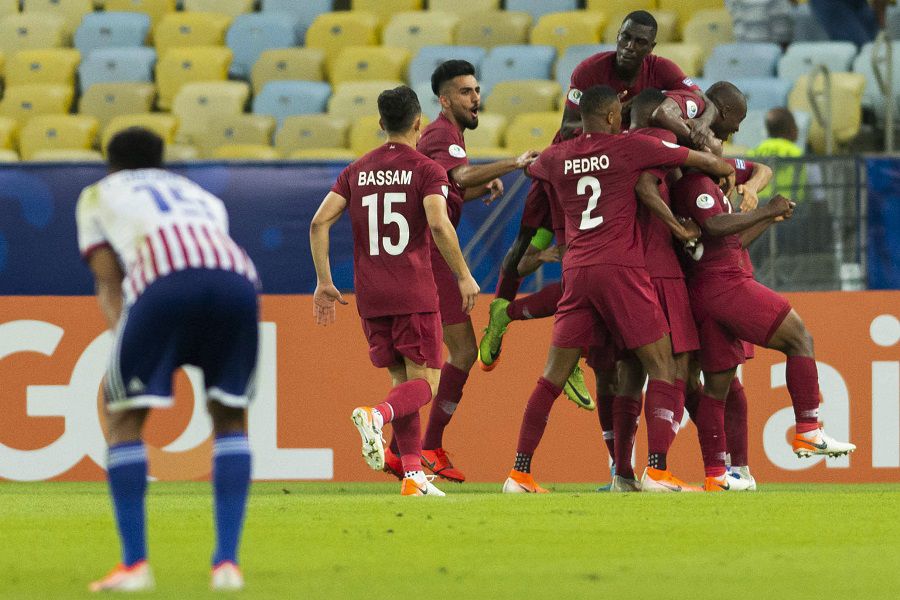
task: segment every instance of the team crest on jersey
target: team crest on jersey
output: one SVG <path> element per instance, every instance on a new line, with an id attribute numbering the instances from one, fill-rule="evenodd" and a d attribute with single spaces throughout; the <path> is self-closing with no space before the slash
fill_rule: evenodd
<path id="1" fill-rule="evenodd" d="M 699 109 L 697 103 L 691 100 L 686 100 L 686 110 L 688 118 L 693 118 L 697 116 Z"/>
<path id="2" fill-rule="evenodd" d="M 456 158 L 462 158 L 466 157 L 466 151 L 460 146 L 456 144 L 452 144 L 448 150 L 450 155 Z"/>
<path id="3" fill-rule="evenodd" d="M 699 208 L 704 209 L 708 209 L 712 208 L 715 204 L 715 199 L 711 195 L 707 194 L 702 194 L 697 197 L 696 203 Z"/>
<path id="4" fill-rule="evenodd" d="M 567 96 L 569 101 L 576 105 L 580 105 L 580 100 L 582 96 L 582 92 L 579 89 L 571 88 Z"/>
<path id="5" fill-rule="evenodd" d="M 661 140 L 661 143 L 668 148 L 677 149 L 681 147 L 679 144 L 673 143 L 665 140 Z"/>

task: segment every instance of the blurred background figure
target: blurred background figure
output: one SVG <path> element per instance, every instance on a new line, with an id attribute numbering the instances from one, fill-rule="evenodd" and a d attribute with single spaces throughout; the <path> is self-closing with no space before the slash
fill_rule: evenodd
<path id="1" fill-rule="evenodd" d="M 878 31 L 884 29 L 886 21 L 886 8 L 889 0 L 872 0 L 870 4 L 867 0 L 809 0 L 810 9 L 827 33 L 830 39 L 836 41 L 849 41 L 861 47 L 867 43 L 873 41 Z"/>
<path id="2" fill-rule="evenodd" d="M 775 43 L 785 47 L 793 40 L 793 28 L 792 5 L 791 0 L 725 0 L 725 4 L 733 20 L 734 41 L 739 42 L 754 42 Z"/>

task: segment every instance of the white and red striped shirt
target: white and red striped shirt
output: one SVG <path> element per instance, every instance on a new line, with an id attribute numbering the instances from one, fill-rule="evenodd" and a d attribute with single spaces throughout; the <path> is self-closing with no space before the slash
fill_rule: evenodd
<path id="1" fill-rule="evenodd" d="M 119 257 L 124 271 L 123 292 L 126 305 L 132 304 L 148 285 L 158 278 L 173 272 L 191 268 L 218 269 L 240 273 L 258 285 L 257 273 L 252 262 L 244 250 L 229 237 L 227 212 L 221 200 L 186 178 L 157 168 L 117 172 L 84 189 L 76 206 L 79 248 L 85 259 L 99 246 L 110 246 Z"/>

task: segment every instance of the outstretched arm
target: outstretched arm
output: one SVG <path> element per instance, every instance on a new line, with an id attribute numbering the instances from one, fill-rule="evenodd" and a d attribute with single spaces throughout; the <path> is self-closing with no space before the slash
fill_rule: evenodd
<path id="1" fill-rule="evenodd" d="M 463 309 L 468 315 L 474 307 L 476 299 L 480 289 L 471 274 L 463 256 L 455 229 L 449 219 L 447 211 L 445 198 L 440 195 L 434 194 L 425 197 L 423 204 L 426 212 L 426 216 L 434 242 L 456 277 L 463 300 Z"/>
<path id="2" fill-rule="evenodd" d="M 107 245 L 94 250 L 88 258 L 88 265 L 94 275 L 96 292 L 100 307 L 110 329 L 115 330 L 121 315 L 123 301 L 122 296 L 122 283 L 124 275 L 114 251 Z"/>
<path id="3" fill-rule="evenodd" d="M 702 225 L 703 231 L 713 237 L 720 237 L 735 234 L 742 234 L 742 243 L 745 236 L 751 241 L 765 230 L 756 231 L 756 226 L 768 225 L 778 220 L 792 217 L 795 204 L 781 195 L 777 195 L 766 205 L 756 210 L 745 213 L 738 213 L 720 214 L 705 220 Z"/>
<path id="4" fill-rule="evenodd" d="M 480 197 L 491 191 L 485 187 L 502 176 L 515 170 L 525 168 L 537 159 L 539 152 L 535 150 L 530 150 L 515 158 L 505 159 L 484 164 L 473 165 L 469 164 L 455 167 L 448 172 L 448 177 L 466 190 L 465 200 L 469 200 Z M 476 196 L 469 197 L 469 191 L 473 187 L 476 191 Z"/>
<path id="5" fill-rule="evenodd" d="M 728 178 L 734 175 L 734 170 L 732 166 L 720 157 L 708 152 L 689 150 L 688 155 L 682 166 L 696 168 L 713 177 L 718 178 Z"/>
<path id="6" fill-rule="evenodd" d="M 700 236 L 700 228 L 691 220 L 679 221 L 671 211 L 660 195 L 658 186 L 659 180 L 655 175 L 649 172 L 642 172 L 635 187 L 636 194 L 640 200 L 650 211 L 664 222 L 678 239 L 682 241 L 694 240 Z"/>
<path id="7" fill-rule="evenodd" d="M 317 277 L 317 284 L 314 294 L 314 314 L 317 324 L 326 325 L 335 321 L 335 302 L 342 304 L 347 304 L 333 283 L 329 257 L 330 235 L 330 229 L 343 213 L 347 205 L 347 200 L 331 190 L 326 196 L 313 218 L 310 227 L 310 246 Z"/>

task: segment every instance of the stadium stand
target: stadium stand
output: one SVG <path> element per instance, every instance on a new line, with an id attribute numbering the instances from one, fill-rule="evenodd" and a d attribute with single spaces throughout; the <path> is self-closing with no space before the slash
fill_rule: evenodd
<path id="1" fill-rule="evenodd" d="M 508 121 L 502 114 L 484 113 L 479 115 L 477 128 L 466 132 L 465 139 L 467 152 L 470 157 L 497 156 L 503 156 L 509 153 L 503 146 L 503 137 Z"/>
<path id="2" fill-rule="evenodd" d="M 204 155 L 208 155 L 216 148 L 229 144 L 271 145 L 276 123 L 275 118 L 264 115 L 244 114 L 224 115 L 220 114 L 205 120 L 206 127 L 192 135 L 194 144 Z"/>
<path id="3" fill-rule="evenodd" d="M 174 143 L 178 122 L 175 116 L 165 113 L 138 113 L 134 114 L 118 116 L 113 118 L 104 128 L 102 132 L 101 149 L 104 153 L 111 138 L 118 132 L 131 127 L 144 127 L 154 132 L 162 138 L 167 145 Z"/>
<path id="4" fill-rule="evenodd" d="M 445 61 L 452 59 L 459 59 L 468 61 L 476 68 L 476 75 L 480 76 L 480 65 L 486 55 L 486 49 L 476 46 L 425 46 L 411 60 L 408 68 L 407 81 L 414 86 L 419 83 L 430 82 L 430 78 L 435 68 Z"/>
<path id="5" fill-rule="evenodd" d="M 371 13 L 356 11 L 354 12 L 345 12 L 323 13 L 318 15 L 306 31 L 306 46 L 312 48 L 320 48 L 325 52 L 326 72 L 332 62 L 344 47 L 362 45 L 378 45 L 378 18 Z"/>
<path id="6" fill-rule="evenodd" d="M 405 48 L 415 55 L 423 46 L 446 45 L 453 43 L 453 36 L 456 25 L 460 21 L 458 17 L 451 13 L 440 13 L 428 11 L 395 13 L 384 28 L 383 35 L 386 46 Z"/>
<path id="7" fill-rule="evenodd" d="M 337 115 L 350 115 L 356 118 L 377 113 L 377 97 L 383 90 L 404 84 L 400 81 L 369 81 L 367 82 L 349 82 L 343 83 L 336 87 L 334 92 L 328 101 L 327 112 Z"/>
<path id="8" fill-rule="evenodd" d="M 277 150 L 267 145 L 245 144 L 227 144 L 214 149 L 209 157 L 216 160 L 237 161 L 264 161 L 277 160 L 281 157 Z"/>
<path id="9" fill-rule="evenodd" d="M 185 11 L 192 12 L 215 12 L 223 14 L 233 18 L 243 14 L 252 12 L 256 3 L 256 0 L 183 0 L 183 7 Z"/>
<path id="10" fill-rule="evenodd" d="M 199 150 L 195 147 L 190 145 L 170 143 L 165 145 L 164 154 L 164 163 L 193 161 L 201 158 Z"/>
<path id="11" fill-rule="evenodd" d="M 296 45 L 296 34 L 295 27 L 292 21 L 284 19 L 283 15 L 271 13 L 252 13 L 237 15 L 226 32 L 225 43 L 232 51 L 234 56 L 230 71 L 232 77 L 247 79 L 256 63 L 264 52 L 271 49 L 286 49 Z"/>
<path id="12" fill-rule="evenodd" d="M 655 18 L 657 22 L 658 28 L 656 39 L 657 43 L 665 43 L 675 41 L 678 37 L 678 32 L 676 28 L 677 18 L 677 14 L 670 11 L 651 10 L 650 12 Z M 629 11 L 612 13 L 607 22 L 603 37 L 603 42 L 607 44 L 615 44 L 621 25 Z"/>
<path id="13" fill-rule="evenodd" d="M 67 43 L 71 43 L 72 36 L 80 24 L 84 16 L 92 12 L 94 7 L 91 0 L 22 0 L 23 13 L 28 14 L 32 13 L 51 14 L 58 16 L 63 19 L 63 31 Z"/>
<path id="14" fill-rule="evenodd" d="M 498 83 L 492 90 L 484 103 L 487 111 L 501 114 L 510 119 L 523 113 L 555 111 L 561 94 L 561 88 L 555 81 L 545 80 L 512 80 Z"/>
<path id="15" fill-rule="evenodd" d="M 335 86 L 344 82 L 378 80 L 400 80 L 404 78 L 410 57 L 410 51 L 401 47 L 348 46 L 343 49 L 333 62 L 329 77 L 330 82 Z"/>
<path id="16" fill-rule="evenodd" d="M 0 19 L 0 50 L 8 56 L 19 50 L 61 47 L 65 44 L 64 18 L 54 15 L 39 13 L 14 13 Z"/>
<path id="17" fill-rule="evenodd" d="M 667 58 L 675 62 L 684 72 L 688 77 L 695 77 L 700 75 L 701 70 L 704 58 L 703 48 L 697 44 L 672 42 L 674 43 L 658 43 L 654 49 L 654 54 Z"/>
<path id="18" fill-rule="evenodd" d="M 853 72 L 862 74 L 867 80 L 862 102 L 863 106 L 873 111 L 879 119 L 883 118 L 885 107 L 884 97 L 880 91 L 877 79 L 872 64 L 873 44 L 867 44 L 861 50 L 853 62 Z M 893 61 L 892 78 L 893 94 L 895 98 L 895 106 L 900 98 L 900 42 L 891 42 L 893 57 L 897 57 Z M 882 65 L 880 69 L 884 70 L 886 66 Z"/>
<path id="19" fill-rule="evenodd" d="M 644 10 L 651 11 L 656 9 L 657 4 L 656 0 L 586 0 L 585 5 L 586 10 L 614 11 L 618 14 L 624 15 L 633 11 L 640 10 Z M 620 19 L 618 24 L 622 24 Z"/>
<path id="20" fill-rule="evenodd" d="M 723 0 L 657 0 L 658 9 L 672 12 L 677 15 L 677 28 L 678 32 L 682 33 L 693 15 L 702 10 L 707 9 L 723 9 Z"/>
<path id="21" fill-rule="evenodd" d="M 331 95 L 331 86 L 325 82 L 305 81 L 286 81 L 271 81 L 265 85 L 253 101 L 253 114 L 272 116 L 280 126 L 286 117 L 299 114 L 322 113 L 326 108 L 328 99 Z"/>
<path id="22" fill-rule="evenodd" d="M 403 12 L 419 11 L 423 9 L 423 0 L 350 0 L 350 10 L 366 11 L 378 15 L 384 23 L 389 20 L 392 15 Z"/>
<path id="23" fill-rule="evenodd" d="M 16 119 L 0 116 L 0 148 L 5 149 L 13 149 L 16 142 L 19 125 Z"/>
<path id="24" fill-rule="evenodd" d="M 33 162 L 65 162 L 88 163 L 100 163 L 104 162 L 103 156 L 99 151 L 88 149 L 45 149 L 34 152 L 29 160 Z"/>
<path id="25" fill-rule="evenodd" d="M 71 48 L 54 48 L 48 49 L 23 50 L 15 53 L 7 59 L 5 70 L 5 84 L 9 86 L 16 85 L 46 83 L 74 85 L 76 70 L 81 58 L 79 51 Z"/>
<path id="26" fill-rule="evenodd" d="M 427 117 L 429 121 L 435 120 L 438 116 L 441 110 L 439 100 L 432 91 L 430 81 L 424 81 L 412 86 L 419 99 L 423 115 Z M 484 97 L 482 94 L 482 103 Z"/>
<path id="27" fill-rule="evenodd" d="M 765 117 L 768 109 L 762 110 L 748 110 L 747 116 L 741 124 L 740 130 L 733 135 L 733 144 L 751 149 L 755 148 L 769 137 L 765 125 Z M 807 112 L 801 111 L 792 111 L 798 130 L 798 138 L 796 144 L 803 149 L 806 145 L 812 116 Z"/>
<path id="28" fill-rule="evenodd" d="M 550 79 L 556 53 L 555 48 L 551 46 L 510 46 L 497 46 L 490 50 L 482 63 L 482 71 L 483 75 L 480 82 L 483 96 L 490 95 L 493 86 L 501 81 L 531 79 Z"/>
<path id="29" fill-rule="evenodd" d="M 234 116 L 242 114 L 249 98 L 250 92 L 249 84 L 237 81 L 222 81 L 218 82 L 200 82 L 188 83 L 181 87 L 173 101 L 171 113 L 179 118 L 179 128 L 175 142 L 197 144 L 196 136 L 206 130 L 210 121 L 219 116 Z"/>
<path id="30" fill-rule="evenodd" d="M 98 83 L 125 82 L 151 82 L 153 78 L 153 68 L 157 59 L 156 51 L 152 48 L 144 47 L 126 47 L 124 48 L 102 48 L 92 51 L 87 57 L 83 59 L 78 68 L 79 84 L 81 92 Z"/>
<path id="31" fill-rule="evenodd" d="M 800 42 L 827 41 L 830 39 L 824 29 L 812 13 L 807 3 L 798 3 L 793 8 L 793 42 Z"/>
<path id="32" fill-rule="evenodd" d="M 472 14 L 457 24 L 454 34 L 454 44 L 464 46 L 480 46 L 488 49 L 503 45 L 528 44 L 528 32 L 532 22 L 532 16 L 526 12 L 486 11 Z"/>
<path id="33" fill-rule="evenodd" d="M 530 13 L 535 20 L 548 13 L 572 11 L 576 10 L 578 6 L 577 0 L 506 0 L 505 5 L 506 9 L 512 11 L 520 11 Z"/>
<path id="34" fill-rule="evenodd" d="M 348 117 L 325 114 L 314 114 L 312 115 L 299 115 L 287 117 L 275 133 L 274 145 L 284 156 L 300 150 L 340 149 L 348 153 L 347 139 L 350 123 Z"/>
<path id="35" fill-rule="evenodd" d="M 858 134 L 861 123 L 861 105 L 866 83 L 864 76 L 858 73 L 834 72 L 830 74 L 831 83 L 830 87 L 832 96 L 831 111 L 832 127 L 836 144 L 844 144 L 850 141 Z M 792 111 L 814 112 L 809 97 L 808 89 L 811 85 L 814 92 L 825 88 L 824 79 L 820 74 L 812 82 L 809 75 L 802 75 L 796 82 L 789 95 L 788 106 Z M 809 144 L 816 153 L 822 153 L 826 150 L 825 133 L 822 125 L 814 118 L 809 131 Z"/>
<path id="36" fill-rule="evenodd" d="M 4 17 L 10 14 L 19 13 L 20 4 L 18 0 L 0 0 L 0 18 Z"/>
<path id="37" fill-rule="evenodd" d="M 599 44 L 606 20 L 605 13 L 597 12 L 574 11 L 572 12 L 550 13 L 542 16 L 531 30 L 530 37 L 530 43 L 534 45 L 543 45 L 554 46 L 559 54 L 571 45 Z"/>
<path id="38" fill-rule="evenodd" d="M 542 150 L 549 146 L 560 126 L 562 119 L 561 113 L 555 112 L 529 112 L 518 114 L 511 122 L 505 132 L 505 146 L 511 154 L 518 155 L 530 149 Z"/>
<path id="39" fill-rule="evenodd" d="M 840 72 L 849 70 L 853 59 L 857 53 L 857 47 L 852 42 L 832 42 L 799 42 L 790 45 L 778 63 L 778 76 L 783 79 L 794 81 L 803 75 L 809 74 L 812 69 L 818 65 L 825 65 L 829 70 Z"/>
<path id="40" fill-rule="evenodd" d="M 778 60 L 781 55 L 781 49 L 777 44 L 769 43 L 725 43 L 714 47 L 711 55 L 706 61 L 703 69 L 704 79 L 721 80 L 731 77 L 774 77 Z"/>
<path id="41" fill-rule="evenodd" d="M 176 4 L 175 0 L 105 0 L 104 7 L 106 11 L 136 12 L 145 14 L 149 16 L 151 20 L 151 37 L 154 28 L 164 15 L 176 11 Z"/>
<path id="42" fill-rule="evenodd" d="M 592 44 L 588 45 L 577 45 L 568 47 L 556 62 L 554 69 L 554 77 L 563 90 L 567 90 L 570 82 L 572 73 L 579 63 L 591 56 L 599 52 L 616 50 L 614 45 L 599 44 Z"/>
<path id="43" fill-rule="evenodd" d="M 265 84 L 271 81 L 292 80 L 323 81 L 324 77 L 324 51 L 316 48 L 283 48 L 264 51 L 251 69 L 251 79 L 254 94 L 259 94 Z"/>
<path id="44" fill-rule="evenodd" d="M 360 156 L 372 150 L 386 141 L 386 135 L 379 125 L 380 119 L 380 115 L 369 115 L 355 119 L 350 128 L 349 137 L 349 143 L 351 152 L 356 156 Z"/>
<path id="45" fill-rule="evenodd" d="M 298 40 L 303 42 L 307 31 L 311 25 L 319 15 L 332 11 L 333 5 L 333 0 L 261 0 L 261 11 L 291 15 L 294 21 Z"/>
<path id="46" fill-rule="evenodd" d="M 154 29 L 154 43 L 157 50 L 161 55 L 168 49 L 179 47 L 208 46 L 224 46 L 225 34 L 232 19 L 226 15 L 218 13 L 197 13 L 175 12 L 164 15 Z"/>
<path id="47" fill-rule="evenodd" d="M 99 122 L 94 117 L 86 115 L 45 115 L 32 117 L 22 128 L 19 137 L 19 144 L 21 159 L 30 160 L 36 152 L 44 150 L 90 150 L 94 146 L 99 128 Z"/>
<path id="48" fill-rule="evenodd" d="M 172 101 L 183 84 L 198 81 L 218 81 L 226 79 L 228 71 L 232 58 L 232 53 L 228 48 L 215 46 L 196 46 L 194 47 L 178 47 L 167 50 L 156 63 L 155 71 L 158 90 L 158 107 L 164 110 L 170 109 Z"/>
<path id="49" fill-rule="evenodd" d="M 10 163 L 19 161 L 19 157 L 17 152 L 13 150 L 7 149 L 2 149 L 0 152 L 0 163 Z"/>
<path id="50" fill-rule="evenodd" d="M 110 47 L 138 47 L 143 45 L 150 33 L 150 18 L 147 14 L 124 12 L 94 12 L 86 15 L 77 29 L 74 36 L 74 45 L 84 56 L 88 56 L 93 50 Z"/>
<path id="51" fill-rule="evenodd" d="M 0 103 L 0 115 L 12 118 L 18 121 L 20 125 L 24 125 L 27 120 L 35 116 L 53 114 L 64 114 L 69 113 L 73 102 L 74 92 L 72 86 L 53 84 L 31 84 L 25 85 L 11 86 L 5 89 L 3 97 Z"/>
<path id="52" fill-rule="evenodd" d="M 79 113 L 95 117 L 99 122 L 102 129 L 112 118 L 122 115 L 151 112 L 156 96 L 156 89 L 152 83 L 142 82 L 114 82 L 112 83 L 98 83 L 90 86 L 79 99 L 78 108 Z"/>
<path id="53" fill-rule="evenodd" d="M 684 26 L 682 38 L 684 42 L 700 46 L 703 51 L 703 59 L 708 58 L 715 46 L 733 41 L 733 29 L 731 16 L 727 10 L 721 9 L 708 9 L 695 12 Z"/>
<path id="54" fill-rule="evenodd" d="M 453 13 L 457 14 L 462 17 L 469 17 L 474 13 L 479 13 L 485 11 L 498 11 L 502 8 L 500 0 L 428 0 L 428 9 L 435 11 Z"/>

